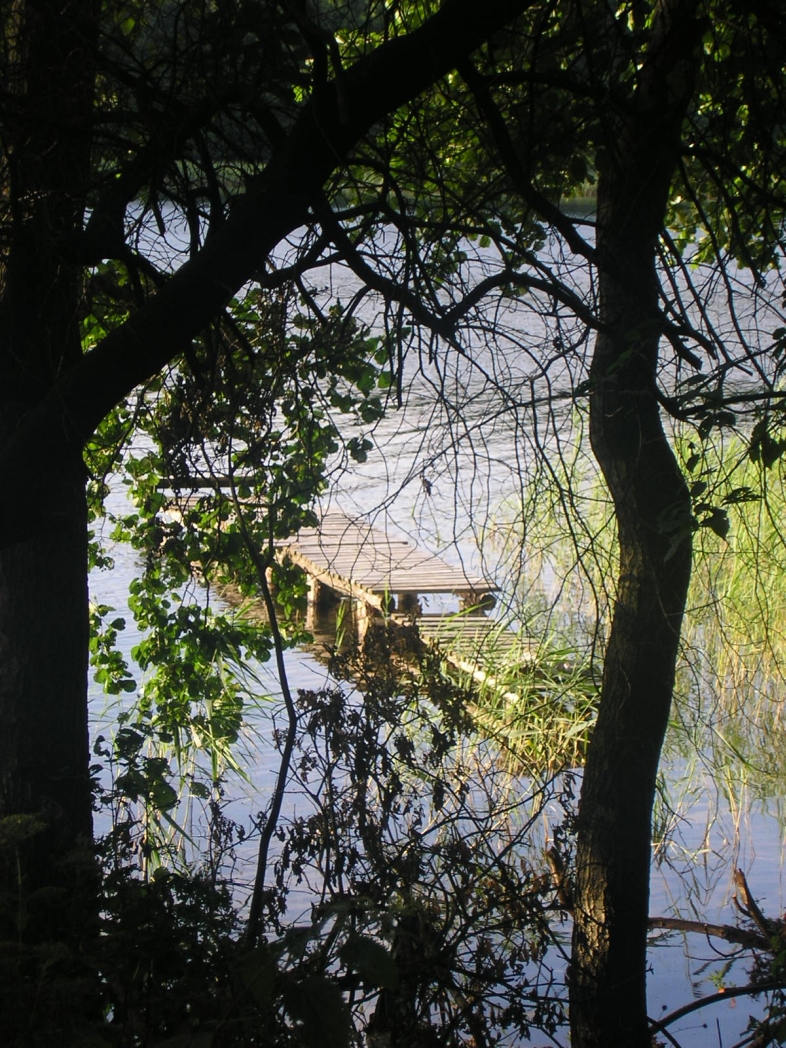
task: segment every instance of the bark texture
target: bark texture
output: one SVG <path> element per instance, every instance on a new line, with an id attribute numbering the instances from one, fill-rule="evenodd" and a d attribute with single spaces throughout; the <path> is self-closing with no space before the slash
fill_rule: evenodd
<path id="1" fill-rule="evenodd" d="M 19 542 L 0 551 L 0 816 L 7 816 L 2 857 L 4 899 L 14 899 L 13 907 L 0 907 L 1 933 L 34 941 L 56 937 L 83 917 L 69 912 L 72 876 L 64 860 L 81 843 L 89 842 L 92 829 L 86 697 L 88 643 L 87 524 L 84 469 L 78 449 L 68 448 L 66 413 L 20 497 L 6 490 L 2 515 L 19 523 Z M 81 272 L 73 248 L 82 223 L 89 177 L 95 42 L 98 6 L 93 0 L 43 0 L 10 5 L 3 17 L 5 39 L 2 191 L 4 248 L 0 272 L 0 455 L 14 442 L 34 410 L 81 357 L 79 330 Z M 55 526 L 42 535 L 36 525 L 41 490 L 55 510 Z"/>
<path id="2" fill-rule="evenodd" d="M 598 254 L 601 324 L 591 368 L 591 443 L 614 500 L 619 532 L 620 561 L 617 595 L 605 663 L 598 720 L 588 752 L 580 800 L 570 1007 L 572 1044 L 578 1048 L 643 1048 L 651 1045 L 646 1006 L 646 942 L 651 851 L 651 819 L 659 757 L 670 710 L 680 630 L 691 570 L 691 504 L 688 489 L 663 429 L 656 393 L 660 327 L 655 256 L 657 237 L 664 224 L 667 196 L 679 155 L 680 129 L 692 92 L 696 30 L 693 0 L 669 0 L 659 5 L 647 58 L 626 114 L 615 120 L 598 181 Z"/>

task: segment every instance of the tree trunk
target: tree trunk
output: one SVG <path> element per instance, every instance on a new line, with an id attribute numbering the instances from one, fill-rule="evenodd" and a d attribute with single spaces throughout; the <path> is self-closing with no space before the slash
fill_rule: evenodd
<path id="1" fill-rule="evenodd" d="M 14 905 L 0 907 L 0 935 L 33 942 L 56 937 L 81 924 L 83 915 L 72 913 L 67 902 L 75 867 L 62 862 L 79 845 L 90 841 L 92 826 L 86 698 L 88 645 L 87 520 L 84 467 L 79 449 L 69 446 L 66 411 L 62 414 L 60 439 L 51 440 L 47 455 L 30 478 L 27 501 L 5 502 L 4 513 L 28 520 L 29 534 L 0 551 L 0 818 L 4 818 L 0 862 L 2 899 Z M 75 253 L 89 185 L 95 38 L 99 5 L 95 0 L 18 0 L 5 9 L 1 20 L 6 40 L 3 112 L 4 151 L 0 179 L 5 248 L 0 264 L 0 454 L 15 439 L 23 422 L 81 356 L 80 330 L 81 268 Z M 35 525 L 41 501 L 56 507 L 57 526 L 44 533 Z"/>
<path id="2" fill-rule="evenodd" d="M 0 550 L 0 752 L 0 812 L 4 816 L 24 814 L 33 816 L 38 824 L 30 837 L 30 825 L 15 820 L 7 825 L 6 839 L 14 845 L 4 853 L 4 887 L 16 901 L 12 912 L 2 911 L 0 935 L 18 938 L 23 924 L 25 939 L 56 938 L 74 924 L 63 894 L 70 891 L 77 870 L 59 866 L 60 861 L 90 842 L 92 826 L 86 696 L 88 637 L 87 592 L 87 525 L 83 471 L 72 470 L 72 475 L 37 477 L 31 488 L 31 505 L 15 507 L 14 512 L 35 513 L 34 490 L 40 482 L 57 488 L 63 519 L 61 530 Z"/>
<path id="3" fill-rule="evenodd" d="M 575 906 L 570 1003 L 572 1043 L 576 1048 L 642 1048 L 651 1046 L 646 1007 L 646 947 L 651 849 L 651 820 L 659 758 L 671 704 L 680 631 L 691 570 L 691 502 L 687 486 L 663 429 L 656 394 L 659 338 L 658 281 L 655 265 L 657 236 L 665 221 L 667 197 L 679 154 L 679 132 L 692 91 L 695 32 L 692 0 L 676 0 L 659 5 L 650 46 L 630 108 L 613 124 L 598 182 L 598 255 L 601 322 L 591 370 L 590 432 L 593 449 L 613 497 L 619 535 L 619 578 L 604 671 L 598 719 L 588 751 L 579 807 Z"/>
<path id="4" fill-rule="evenodd" d="M 597 340 L 594 371 L 607 374 L 592 397 L 591 442 L 614 499 L 619 531 L 620 559 L 617 597 L 606 656 L 598 720 L 590 743 L 581 792 L 577 849 L 576 904 L 572 966 L 571 1021 L 575 1046 L 650 1046 L 646 1022 L 646 942 L 651 851 L 651 818 L 659 756 L 670 710 L 680 629 L 690 575 L 690 496 L 662 427 L 653 393 L 627 385 L 630 368 L 623 367 L 609 376 L 609 363 L 620 359 L 620 342 L 631 348 L 628 340 L 604 335 Z M 617 330 L 630 331 L 642 326 L 641 312 L 624 301 L 618 303 Z M 658 335 L 643 336 L 634 353 L 651 357 Z M 606 287 L 606 318 L 613 300 L 626 297 Z"/>

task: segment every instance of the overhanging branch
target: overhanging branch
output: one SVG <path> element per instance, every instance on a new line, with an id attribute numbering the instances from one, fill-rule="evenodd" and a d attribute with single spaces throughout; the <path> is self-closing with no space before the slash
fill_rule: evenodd
<path id="1" fill-rule="evenodd" d="M 446 0 L 438 12 L 410 34 L 386 42 L 343 73 L 341 91 L 327 92 L 317 111 L 307 102 L 293 128 L 261 174 L 248 182 L 246 192 L 236 199 L 227 219 L 198 252 L 143 307 L 77 363 L 51 392 L 26 416 L 0 456 L 0 480 L 9 491 L 19 490 L 28 473 L 52 469 L 53 447 L 61 454 L 78 451 L 109 411 L 181 353 L 261 266 L 276 244 L 307 220 L 310 206 L 333 171 L 344 163 L 354 145 L 374 124 L 423 92 L 494 33 L 508 24 L 529 6 L 533 0 L 488 0 L 481 6 L 470 0 Z M 30 530 L 15 512 L 7 512 L 0 521 L 0 543 L 5 544 L 27 536 Z M 41 525 L 56 512 L 56 507 L 41 506 Z"/>

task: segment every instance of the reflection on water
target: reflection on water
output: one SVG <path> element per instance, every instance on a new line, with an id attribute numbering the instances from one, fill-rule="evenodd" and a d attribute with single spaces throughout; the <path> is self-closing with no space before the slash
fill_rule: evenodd
<path id="1" fill-rule="evenodd" d="M 735 867 L 744 870 L 752 892 L 766 915 L 775 919 L 783 913 L 783 822 L 782 798 L 760 799 L 752 797 L 742 781 L 718 784 L 707 770 L 678 757 L 665 760 L 662 773 L 667 797 L 660 802 L 655 827 L 664 829 L 665 835 L 655 846 L 650 913 L 735 925 L 740 920 L 733 903 Z M 714 978 L 722 977 L 720 985 L 745 985 L 750 964 L 737 947 L 693 933 L 668 933 L 650 953 L 653 975 L 649 988 L 652 1016 L 657 1017 L 665 1005 L 669 1011 L 681 997 L 684 1001 L 714 992 L 719 987 Z M 735 1044 L 746 1027 L 749 1015 L 762 1016 L 761 1004 L 747 997 L 718 1004 L 687 1017 L 670 1031 L 684 1044 L 710 1048 Z M 723 1037 L 719 1042 L 718 1023 Z"/>
<path id="2" fill-rule="evenodd" d="M 511 551 L 500 537 L 510 519 L 499 507 L 516 506 L 530 525 L 536 508 L 526 500 L 560 476 L 581 477 L 587 447 L 581 404 L 558 400 L 547 406 L 539 398 L 580 380 L 584 367 L 580 352 L 572 359 L 556 356 L 551 372 L 539 356 L 537 383 L 533 377 L 535 351 L 554 335 L 535 323 L 523 335 L 512 322 L 507 355 L 479 352 L 479 366 L 445 364 L 436 387 L 433 373 L 420 373 L 412 360 L 405 385 L 405 406 L 390 412 L 371 434 L 376 447 L 366 463 L 337 473 L 324 507 L 370 515 L 372 523 L 401 529 L 419 545 L 472 571 L 485 570 L 503 582 L 511 567 Z M 783 912 L 783 800 L 776 778 L 754 796 L 744 765 L 727 764 L 721 780 L 716 765 L 689 758 L 676 744 L 663 767 L 664 791 L 656 816 L 651 913 L 735 924 L 731 901 L 734 867 L 741 867 L 765 912 L 773 917 Z M 735 959 L 735 949 L 692 935 L 659 933 L 651 951 L 650 1012 L 654 1018 L 716 988 L 711 978 L 732 963 L 724 977 L 729 985 L 746 982 L 745 963 Z M 279 764 L 272 738 L 271 704 L 261 705 L 242 744 L 251 783 L 233 782 L 232 818 L 248 827 L 267 803 Z M 692 1014 L 670 1031 L 687 1048 L 729 1048 L 740 1038 L 756 1003 L 744 998 Z M 126 603 L 127 585 L 139 568 L 127 546 L 113 548 L 115 571 L 97 573 L 91 580 L 92 600 L 112 606 L 129 623 L 121 638 L 126 655 L 138 640 Z M 303 649 L 285 655 L 291 688 L 317 690 L 329 682 L 319 651 Z M 91 693 L 91 722 L 94 733 L 112 724 L 117 712 L 94 687 Z M 262 686 L 276 698 L 280 686 L 269 667 L 258 667 Z M 305 794 L 290 797 L 290 818 L 309 804 Z M 552 570 L 551 583 L 564 584 L 565 575 Z M 500 613 L 520 612 L 520 606 L 503 604 Z M 314 643 L 330 644 L 329 631 Z M 306 908 L 309 895 L 293 902 Z M 435 603 L 429 610 L 451 610 Z M 252 864 L 253 852 L 240 858 Z"/>
<path id="3" fill-rule="evenodd" d="M 736 923 L 731 901 L 733 868 L 740 865 L 765 912 L 774 916 L 783 911 L 781 798 L 751 802 L 742 784 L 735 792 L 733 780 L 719 786 L 705 768 L 704 773 L 678 755 L 663 768 L 667 795 L 658 808 L 651 913 L 661 915 L 678 915 L 720 923 Z M 745 961 L 734 961 L 735 948 L 682 933 L 656 934 L 651 952 L 650 1011 L 653 1018 L 717 989 L 712 977 L 722 971 L 727 985 L 745 983 Z M 271 740 L 270 708 L 265 706 L 251 720 L 251 731 L 243 741 L 245 763 L 250 773 L 250 783 L 232 782 L 235 795 L 228 815 L 247 828 L 267 803 L 278 768 L 278 756 Z M 681 1044 L 704 1048 L 733 1045 L 741 1036 L 750 1014 L 761 1014 L 756 1003 L 744 998 L 689 1015 L 670 1030 Z M 129 626 L 122 639 L 127 654 L 137 639 L 124 606 L 128 583 L 137 569 L 132 551 L 122 546 L 114 549 L 115 571 L 96 574 L 91 580 L 92 599 L 113 605 L 121 615 L 127 615 Z M 288 652 L 286 659 L 291 688 L 317 690 L 330 683 L 321 650 L 332 642 L 329 629 L 315 638 L 315 648 Z M 93 731 L 106 730 L 117 709 L 105 706 L 102 695 L 94 688 L 91 707 Z M 304 887 L 290 896 L 294 916 L 307 912 L 312 897 Z M 238 878 L 252 875 L 254 847 L 240 851 Z M 310 802 L 306 794 L 290 796 L 288 818 L 308 811 Z M 279 693 L 278 682 L 269 666 L 259 667 L 260 679 L 272 696 Z"/>

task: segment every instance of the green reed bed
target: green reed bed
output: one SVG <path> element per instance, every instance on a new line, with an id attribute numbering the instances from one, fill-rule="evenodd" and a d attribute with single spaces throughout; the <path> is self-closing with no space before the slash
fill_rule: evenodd
<path id="1" fill-rule="evenodd" d="M 688 778 L 703 771 L 726 794 L 746 788 L 763 797 L 786 795 L 784 680 L 786 673 L 786 498 L 780 459 L 766 469 L 749 455 L 744 439 L 732 436 L 718 446 L 686 447 L 682 457 L 694 495 L 694 565 L 665 760 L 681 760 Z M 533 484 L 533 497 L 502 507 L 485 535 L 486 549 L 495 548 L 509 595 L 507 618 L 529 642 L 529 662 L 503 652 L 491 671 L 496 687 L 480 687 L 476 714 L 479 725 L 504 741 L 512 753 L 552 766 L 560 760 L 579 762 L 592 724 L 606 633 L 613 608 L 617 550 L 612 511 L 605 488 L 586 460 L 578 456 L 552 473 L 551 485 Z"/>

